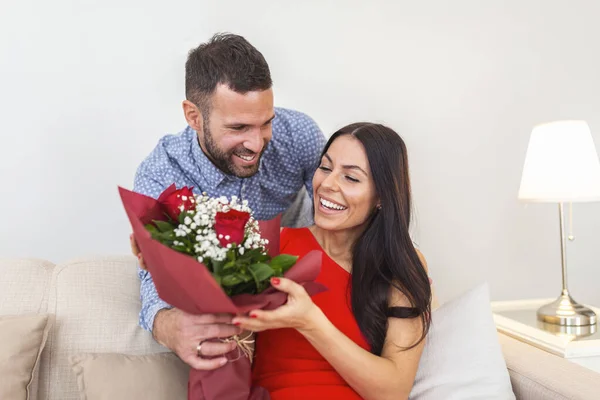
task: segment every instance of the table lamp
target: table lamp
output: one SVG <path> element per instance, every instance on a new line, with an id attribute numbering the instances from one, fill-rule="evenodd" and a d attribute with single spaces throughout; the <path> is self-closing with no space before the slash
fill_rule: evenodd
<path id="1" fill-rule="evenodd" d="M 566 241 L 564 219 L 564 203 L 579 202 L 600 201 L 600 163 L 588 124 L 584 121 L 570 120 L 566 121 L 558 121 L 537 125 L 532 130 L 526 154 L 518 196 L 521 201 L 558 203 L 561 251 L 562 279 L 562 293 L 555 301 L 536 310 L 538 320 L 548 323 L 565 326 L 580 326 L 596 324 L 596 314 L 590 309 L 576 302 L 569 294 L 567 283 Z"/>

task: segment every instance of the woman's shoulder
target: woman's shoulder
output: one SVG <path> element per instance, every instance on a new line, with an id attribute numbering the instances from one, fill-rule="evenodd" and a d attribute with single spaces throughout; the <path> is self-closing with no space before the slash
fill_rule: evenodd
<path id="1" fill-rule="evenodd" d="M 299 238 L 306 237 L 307 234 L 311 235 L 310 228 L 306 227 L 298 228 L 282 227 L 280 233 L 282 244 L 284 240 L 293 240 Z"/>
<path id="2" fill-rule="evenodd" d="M 280 246 L 282 253 L 287 247 L 289 252 L 289 247 L 298 247 L 307 248 L 312 245 L 312 233 L 308 227 L 298 228 L 291 228 L 285 227 L 281 229 L 280 238 Z"/>

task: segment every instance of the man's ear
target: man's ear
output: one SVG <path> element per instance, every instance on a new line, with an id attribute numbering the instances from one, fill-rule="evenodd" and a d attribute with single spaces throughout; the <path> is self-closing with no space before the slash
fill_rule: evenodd
<path id="1" fill-rule="evenodd" d="M 203 128 L 203 117 L 201 112 L 195 104 L 188 100 L 184 100 L 182 104 L 183 109 L 185 118 L 189 126 L 197 132 L 202 132 Z"/>

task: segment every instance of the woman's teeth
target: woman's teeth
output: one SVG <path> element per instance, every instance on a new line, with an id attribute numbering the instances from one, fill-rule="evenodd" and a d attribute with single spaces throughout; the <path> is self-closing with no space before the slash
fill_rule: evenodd
<path id="1" fill-rule="evenodd" d="M 326 208 L 336 210 L 344 210 L 348 208 L 343 206 L 342 206 L 327 200 L 320 198 L 320 203 Z"/>

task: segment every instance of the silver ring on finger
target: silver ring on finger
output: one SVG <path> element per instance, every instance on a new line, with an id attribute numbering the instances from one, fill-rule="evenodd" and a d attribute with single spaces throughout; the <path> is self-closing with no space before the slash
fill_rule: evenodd
<path id="1" fill-rule="evenodd" d="M 204 342 L 205 341 L 200 341 L 196 347 L 197 356 L 200 358 L 202 357 L 201 351 L 202 345 Z"/>

